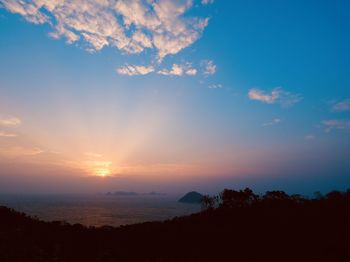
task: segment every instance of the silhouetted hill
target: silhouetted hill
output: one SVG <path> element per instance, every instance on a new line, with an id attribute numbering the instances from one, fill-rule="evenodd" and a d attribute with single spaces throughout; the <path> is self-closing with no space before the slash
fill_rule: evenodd
<path id="1" fill-rule="evenodd" d="M 191 192 L 190 192 L 185 195 L 181 198 L 180 197 L 179 202 L 186 203 L 201 203 L 203 196 L 203 195 L 197 192 L 193 191 Z"/>
<path id="2" fill-rule="evenodd" d="M 271 191 L 262 196 L 255 195 L 250 189 L 237 191 L 225 190 L 217 197 L 206 196 L 208 210 L 190 216 L 178 217 L 168 221 L 137 224 L 115 228 L 106 226 L 101 228 L 85 227 L 81 225 L 70 225 L 63 222 L 42 222 L 5 207 L 0 207 L 0 261 L 43 261 L 47 262 L 60 261 L 126 261 L 130 262 L 163 261 L 270 261 L 297 262 L 350 261 L 350 191 L 343 193 L 335 191 L 315 199 L 309 200 L 297 195 L 290 196 L 282 191 Z"/>

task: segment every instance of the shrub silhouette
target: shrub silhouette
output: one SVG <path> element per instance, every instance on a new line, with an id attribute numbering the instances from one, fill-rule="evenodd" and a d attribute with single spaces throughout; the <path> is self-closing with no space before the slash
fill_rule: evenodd
<path id="1" fill-rule="evenodd" d="M 228 189 L 224 189 L 224 190 L 220 195 L 219 199 L 221 200 L 220 207 L 224 208 L 228 208 L 245 207 L 251 205 L 256 202 L 257 202 L 259 198 L 258 196 L 254 194 L 252 190 L 248 188 L 244 188 L 246 189 L 238 191 Z"/>
<path id="2" fill-rule="evenodd" d="M 202 198 L 201 202 L 202 208 L 202 210 L 210 210 L 214 209 L 216 204 L 217 200 L 215 196 L 213 197 L 212 197 L 208 195 L 204 195 Z"/>

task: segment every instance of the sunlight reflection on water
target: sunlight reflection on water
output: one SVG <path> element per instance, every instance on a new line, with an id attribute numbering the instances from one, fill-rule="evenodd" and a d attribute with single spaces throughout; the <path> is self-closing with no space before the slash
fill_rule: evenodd
<path id="1" fill-rule="evenodd" d="M 7 196 L 4 195 L 0 197 L 0 205 L 4 205 L 46 221 L 52 221 L 56 220 L 65 221 L 73 224 L 78 223 L 89 226 L 100 226 L 107 225 L 116 226 L 151 221 L 159 221 L 164 220 L 178 216 L 194 213 L 200 211 L 200 206 L 188 204 L 178 203 L 177 198 L 164 196 L 128 196 L 130 197 L 97 195 L 95 196 Z"/>

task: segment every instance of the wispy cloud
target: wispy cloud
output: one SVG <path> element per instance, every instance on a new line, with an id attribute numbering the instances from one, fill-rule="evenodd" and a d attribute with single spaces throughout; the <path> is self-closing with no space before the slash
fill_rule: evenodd
<path id="1" fill-rule="evenodd" d="M 121 67 L 116 70 L 118 74 L 123 75 L 133 76 L 138 75 L 146 75 L 153 72 L 155 70 L 153 66 L 144 66 L 130 65 L 126 65 Z"/>
<path id="2" fill-rule="evenodd" d="M 53 31 L 49 35 L 56 39 L 64 37 L 70 45 L 80 40 L 88 45 L 87 50 L 94 52 L 108 46 L 114 47 L 127 54 L 141 53 L 146 49 L 155 50 L 157 60 L 161 62 L 166 55 L 174 55 L 198 40 L 209 22 L 208 18 L 188 15 L 189 11 L 193 5 L 192 0 L 175 1 L 171 0 L 148 1 L 140 0 L 121 0 L 117 1 L 99 0 L 76 0 L 72 1 L 52 0 L 23 0 L 19 1 L 7 0 L 0 0 L 4 8 L 13 13 L 20 14 L 29 22 L 36 24 L 42 24 L 46 23 L 53 27 Z M 204 1 L 205 4 L 213 1 Z"/>
<path id="3" fill-rule="evenodd" d="M 280 123 L 281 121 L 281 119 L 277 118 L 273 119 L 272 121 L 264 123 L 264 124 L 261 125 L 265 127 L 268 126 L 272 126 Z"/>
<path id="4" fill-rule="evenodd" d="M 255 88 L 251 89 L 250 89 L 248 93 L 248 97 L 252 100 L 260 101 L 260 102 L 268 104 L 273 104 L 278 103 L 282 106 L 284 107 L 288 107 L 293 105 L 301 101 L 302 99 L 301 95 L 292 93 L 287 91 L 285 91 L 281 88 L 276 88 L 271 91 L 272 92 L 268 92 Z"/>
<path id="5" fill-rule="evenodd" d="M 317 139 L 316 138 L 314 135 L 310 134 L 308 136 L 307 134 L 304 138 L 304 140 L 309 141 Z"/>
<path id="6" fill-rule="evenodd" d="M 350 130 L 350 120 L 325 120 L 320 123 L 325 127 L 325 131 L 328 133 L 332 131 L 333 130 Z"/>
<path id="7" fill-rule="evenodd" d="M 0 148 L 0 155 L 3 155 L 7 157 L 12 157 L 29 156 L 33 156 L 38 155 L 45 152 L 41 149 L 36 147 L 31 148 L 23 147 L 12 147 L 8 148 Z"/>
<path id="8" fill-rule="evenodd" d="M 222 84 L 212 84 L 207 87 L 210 89 L 219 89 L 223 88 Z"/>
<path id="9" fill-rule="evenodd" d="M 88 152 L 84 153 L 85 156 L 93 158 L 100 158 L 103 156 L 100 154 L 91 152 Z"/>
<path id="10" fill-rule="evenodd" d="M 18 135 L 17 134 L 4 131 L 0 131 L 0 137 L 4 137 L 8 138 L 17 137 Z"/>
<path id="11" fill-rule="evenodd" d="M 206 76 L 214 75 L 216 73 L 217 69 L 216 64 L 215 66 L 214 61 L 210 60 L 202 60 L 201 63 L 201 65 L 203 69 L 203 74 Z"/>
<path id="12" fill-rule="evenodd" d="M 256 100 L 264 103 L 271 104 L 276 102 L 279 96 L 279 94 L 278 90 L 274 90 L 270 93 L 267 93 L 261 90 L 257 89 L 254 88 L 249 91 L 248 95 L 251 100 Z"/>
<path id="13" fill-rule="evenodd" d="M 333 103 L 332 107 L 332 111 L 335 112 L 339 112 L 350 111 L 350 98 L 340 101 L 336 101 L 335 103 Z"/>
<path id="14" fill-rule="evenodd" d="M 35 24 L 42 24 L 48 22 L 49 22 L 49 17 L 39 11 L 37 7 L 32 3 L 24 1 L 3 0 L 1 0 L 0 3 L 2 3 L 4 7 L 8 10 L 13 13 L 17 13 L 21 15 L 28 21 Z"/>
<path id="15" fill-rule="evenodd" d="M 157 71 L 156 70 L 154 66 L 145 66 L 131 65 L 127 65 L 117 68 L 116 71 L 118 74 L 123 75 L 133 76 L 138 75 L 146 75 L 151 73 L 155 73 L 168 76 L 182 76 L 184 75 L 193 76 L 197 75 L 197 69 L 193 68 L 191 63 L 187 62 L 188 63 L 180 64 L 173 64 L 170 69 L 161 69 Z"/>
<path id="16" fill-rule="evenodd" d="M 207 5 L 215 3 L 214 2 L 214 0 L 201 0 L 201 2 L 203 5 Z"/>
<path id="17" fill-rule="evenodd" d="M 158 70 L 158 74 L 164 75 L 175 76 L 180 76 L 184 75 L 195 76 L 197 73 L 197 69 L 193 68 L 191 64 L 190 63 L 186 63 L 182 65 L 178 64 L 173 64 L 171 68 L 172 69 L 163 69 L 159 71 Z"/>
<path id="18" fill-rule="evenodd" d="M 1 117 L 0 115 L 0 126 L 17 126 L 21 124 L 21 120 L 17 117 L 11 116 L 5 116 Z"/>

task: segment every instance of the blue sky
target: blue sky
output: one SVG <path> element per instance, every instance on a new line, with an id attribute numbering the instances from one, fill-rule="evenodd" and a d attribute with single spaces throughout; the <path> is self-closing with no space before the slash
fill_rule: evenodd
<path id="1" fill-rule="evenodd" d="M 1 190 L 17 191 L 22 190 L 37 191 L 42 180 L 48 188 L 59 180 L 63 189 L 68 184 L 75 185 L 89 177 L 103 189 L 120 189 L 191 188 L 197 186 L 199 190 L 216 191 L 221 187 L 248 186 L 259 188 L 279 187 L 286 190 L 306 192 L 350 187 L 349 171 L 350 139 L 350 33 L 349 3 L 345 1 L 209 1 L 129 1 L 127 6 L 121 1 L 80 1 L 67 2 L 64 7 L 56 1 L 20 1 L 0 0 L 0 132 L 0 177 L 6 182 Z M 19 187 L 24 178 L 32 181 L 29 188 Z M 94 186 L 87 183 L 81 190 L 93 190 Z"/>

